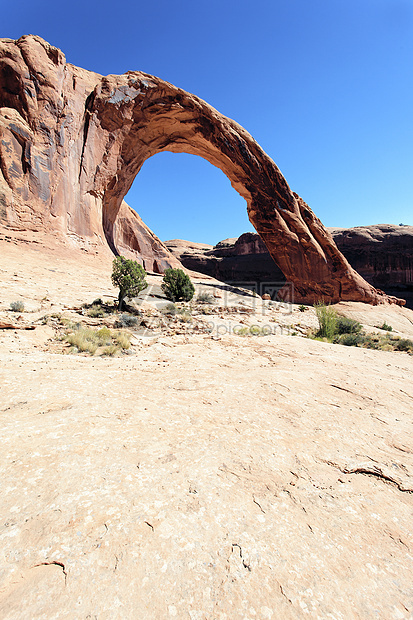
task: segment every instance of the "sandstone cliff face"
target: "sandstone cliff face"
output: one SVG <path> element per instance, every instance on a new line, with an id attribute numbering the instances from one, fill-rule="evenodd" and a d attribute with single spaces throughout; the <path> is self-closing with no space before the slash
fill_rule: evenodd
<path id="1" fill-rule="evenodd" d="M 186 268 L 202 273 L 226 282 L 232 282 L 257 284 L 258 290 L 260 284 L 264 282 L 280 283 L 285 282 L 286 278 L 274 261 L 257 233 L 245 233 L 238 238 L 227 239 L 218 243 L 215 247 L 178 240 L 165 241 L 165 245 Z"/>
<path id="2" fill-rule="evenodd" d="M 0 223 L 9 228 L 50 234 L 73 246 L 88 250 L 107 245 L 102 220 L 102 200 L 92 189 L 85 188 L 82 179 L 84 160 L 88 155 L 84 141 L 88 133 L 91 99 L 95 87 L 102 80 L 101 76 L 66 63 L 63 53 L 36 36 L 25 36 L 16 41 L 5 39 L 0 41 Z M 148 271 L 160 272 L 169 266 L 179 266 L 179 262 L 172 256 L 161 242 L 145 225 L 136 213 L 121 201 L 115 228 L 112 233 L 116 250 L 140 261 Z"/>
<path id="3" fill-rule="evenodd" d="M 337 246 L 352 266 L 371 284 L 389 294 L 406 299 L 407 307 L 413 307 L 413 226 L 376 225 L 367 227 L 358 227 L 347 229 L 329 229 Z M 227 239 L 219 243 L 214 247 L 178 240 L 166 241 L 165 244 L 176 257 L 186 267 L 225 281 L 237 280 L 260 283 L 273 281 L 282 282 L 286 278 L 273 259 L 257 233 L 245 233 L 238 238 Z"/>
<path id="4" fill-rule="evenodd" d="M 298 195 L 292 192 L 275 164 L 244 129 L 198 98 L 148 74 L 131 71 L 119 76 L 111 75 L 104 77 L 66 63 L 63 53 L 36 36 L 25 36 L 16 41 L 4 38 L 0 43 L 0 131 L 1 141 L 0 218 L 4 225 L 15 228 L 52 231 L 60 237 L 87 248 L 108 244 L 113 252 L 118 252 L 117 242 L 123 247 L 134 237 L 133 245 L 156 248 L 163 260 L 150 256 L 144 265 L 155 270 L 174 260 L 152 235 L 141 244 L 138 238 L 143 228 L 134 236 L 135 216 L 119 217 L 123 199 L 145 160 L 160 151 L 185 152 L 203 157 L 226 173 L 234 188 L 247 200 L 249 218 L 287 279 L 294 284 L 297 298 L 310 302 L 322 297 L 329 301 L 354 300 L 376 303 L 387 299 L 357 274 L 337 248 L 330 234 Z"/>

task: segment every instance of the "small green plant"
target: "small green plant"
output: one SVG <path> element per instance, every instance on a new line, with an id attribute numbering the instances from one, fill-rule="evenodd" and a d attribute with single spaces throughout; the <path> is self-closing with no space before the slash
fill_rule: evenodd
<path id="1" fill-rule="evenodd" d="M 203 292 L 205 293 L 200 293 L 196 299 L 197 303 L 208 304 L 213 304 L 214 302 L 214 296 L 209 293 Z"/>
<path id="2" fill-rule="evenodd" d="M 23 301 L 19 300 L 18 301 L 14 301 L 10 303 L 10 310 L 14 312 L 23 312 L 25 306 Z"/>
<path id="3" fill-rule="evenodd" d="M 360 333 L 362 327 L 360 323 L 350 318 L 342 316 L 338 316 L 336 324 L 336 330 L 338 334 L 355 334 Z"/>
<path id="4" fill-rule="evenodd" d="M 300 307 L 298 308 L 300 312 L 304 312 L 308 310 L 308 307 L 306 305 L 302 304 L 298 306 Z"/>
<path id="5" fill-rule="evenodd" d="M 384 323 L 378 328 L 389 332 L 393 331 L 393 330 L 392 326 L 388 325 L 386 322 L 382 322 Z"/>
<path id="6" fill-rule="evenodd" d="M 118 305 L 118 310 L 122 309 L 124 300 L 126 297 L 130 298 L 136 296 L 149 285 L 145 279 L 146 273 L 142 266 L 134 260 L 126 258 L 122 256 L 119 256 L 113 260 L 112 284 L 119 288 Z"/>
<path id="7" fill-rule="evenodd" d="M 327 306 L 323 303 L 319 303 L 314 306 L 319 324 L 319 329 L 315 335 L 318 337 L 326 338 L 331 341 L 337 333 L 337 321 L 338 317 L 335 311 L 331 306 Z"/>
<path id="8" fill-rule="evenodd" d="M 168 268 L 166 269 L 161 287 L 166 297 L 174 302 L 179 301 L 189 301 L 194 297 L 195 289 L 188 275 L 181 269 Z"/>
<path id="9" fill-rule="evenodd" d="M 343 333 L 338 339 L 338 343 L 347 346 L 356 346 L 364 341 L 364 339 L 362 335 L 355 333 Z"/>

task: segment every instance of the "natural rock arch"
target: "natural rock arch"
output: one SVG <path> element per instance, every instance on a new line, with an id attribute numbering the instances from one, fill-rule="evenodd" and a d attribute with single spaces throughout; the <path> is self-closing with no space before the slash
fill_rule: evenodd
<path id="1" fill-rule="evenodd" d="M 103 77 L 67 64 L 63 54 L 38 37 L 28 36 L 15 41 L 1 40 L 0 51 L 0 104 L 3 108 L 1 132 L 8 150 L 0 151 L 4 181 L 0 188 L 0 202 L 5 205 L 6 220 L 19 224 L 36 212 L 36 217 L 63 232 L 85 238 L 103 233 L 111 249 L 116 252 L 115 226 L 124 197 L 146 159 L 162 151 L 183 152 L 201 156 L 224 172 L 234 188 L 245 198 L 250 220 L 288 280 L 294 284 L 297 299 L 308 302 L 350 300 L 378 303 L 388 298 L 368 284 L 349 264 L 337 248 L 330 234 L 301 198 L 291 190 L 275 163 L 240 125 L 221 114 L 202 100 L 156 77 L 140 72 Z M 12 178 L 5 173 L 10 156 L 17 171 Z M 30 213 L 23 211 L 30 201 Z"/>

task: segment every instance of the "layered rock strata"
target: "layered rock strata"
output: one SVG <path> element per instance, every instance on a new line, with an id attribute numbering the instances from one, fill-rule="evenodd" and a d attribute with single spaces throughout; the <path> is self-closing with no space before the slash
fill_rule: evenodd
<path id="1" fill-rule="evenodd" d="M 233 186 L 246 200 L 250 220 L 287 279 L 294 284 L 297 299 L 310 302 L 322 298 L 329 301 L 356 300 L 374 304 L 391 300 L 376 290 L 355 271 L 337 248 L 330 234 L 302 199 L 291 190 L 276 165 L 245 130 L 200 99 L 156 77 L 137 71 L 130 71 L 122 75 L 101 76 L 66 63 L 64 54 L 39 37 L 30 35 L 17 40 L 3 39 L 0 43 L 0 131 L 1 136 L 0 221 L 8 227 L 52 231 L 67 240 L 88 246 L 107 244 L 114 253 L 119 251 L 118 245 L 133 239 L 140 248 L 139 233 L 134 235 L 134 215 L 119 219 L 123 199 L 146 159 L 162 151 L 185 152 L 203 157 L 226 173 Z M 153 248 L 155 243 L 163 259 L 154 257 L 151 268 L 161 269 L 174 258 L 153 237 L 146 243 Z"/>

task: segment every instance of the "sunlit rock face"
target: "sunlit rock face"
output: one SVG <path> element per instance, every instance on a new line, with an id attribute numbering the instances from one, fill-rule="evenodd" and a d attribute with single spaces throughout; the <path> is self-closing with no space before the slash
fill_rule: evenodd
<path id="1" fill-rule="evenodd" d="M 335 243 L 354 269 L 372 285 L 383 290 L 386 294 L 404 298 L 408 307 L 413 308 L 413 227 L 405 225 L 391 225 L 386 224 L 345 229 L 341 228 L 329 228 Z M 285 278 L 257 233 L 245 233 L 238 238 L 226 239 L 213 246 L 180 240 L 165 241 L 165 244 L 175 256 L 187 268 L 227 281 L 241 281 L 255 283 L 259 289 L 262 284 L 268 282 L 282 282 Z"/>
<path id="2" fill-rule="evenodd" d="M 107 244 L 114 253 L 128 249 L 140 259 L 148 270 L 159 271 L 177 262 L 161 242 L 121 203 L 146 159 L 162 151 L 185 152 L 201 156 L 224 171 L 233 186 L 246 200 L 250 220 L 287 280 L 294 284 L 296 299 L 310 302 L 322 299 L 326 301 L 355 300 L 374 304 L 391 300 L 366 282 L 350 265 L 337 248 L 330 234 L 301 198 L 291 190 L 276 165 L 244 129 L 195 96 L 155 77 L 138 71 L 104 77 L 66 63 L 64 54 L 38 37 L 29 35 L 16 40 L 4 39 L 0 41 L 0 127 L 1 137 L 0 220 L 6 226 L 24 230 L 46 231 L 85 249 Z"/>

